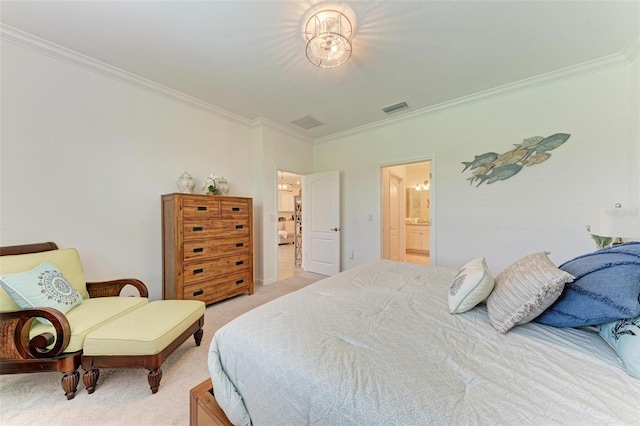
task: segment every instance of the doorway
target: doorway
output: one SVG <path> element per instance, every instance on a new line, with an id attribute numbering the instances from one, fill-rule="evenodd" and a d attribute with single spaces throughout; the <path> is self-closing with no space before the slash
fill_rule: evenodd
<path id="1" fill-rule="evenodd" d="M 278 198 L 277 203 L 277 238 L 278 280 L 280 280 L 303 273 L 302 264 L 302 237 L 301 233 L 302 229 L 302 176 L 297 174 L 281 170 L 277 170 L 277 194 Z"/>
<path id="2" fill-rule="evenodd" d="M 382 167 L 382 216 L 382 258 L 410 263 L 430 265 L 432 256 L 431 249 L 431 179 L 431 160 Z"/>

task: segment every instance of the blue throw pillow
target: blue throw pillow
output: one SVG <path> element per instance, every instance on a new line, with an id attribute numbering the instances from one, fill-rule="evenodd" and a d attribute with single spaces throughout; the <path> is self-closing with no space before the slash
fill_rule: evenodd
<path id="1" fill-rule="evenodd" d="M 0 284 L 21 309 L 32 308 L 50 307 L 65 313 L 75 306 L 81 304 L 83 300 L 81 296 L 54 265 L 46 261 L 33 269 L 24 272 L 0 276 Z M 41 322 L 49 324 L 49 321 L 39 318 Z"/>
<path id="2" fill-rule="evenodd" d="M 567 285 L 558 300 L 533 321 L 556 327 L 576 327 L 606 323 L 625 318 L 632 318 L 640 315 L 640 242 L 631 242 L 599 250 L 573 259 L 561 265 L 561 269 L 575 276 L 575 280 Z"/>
<path id="3" fill-rule="evenodd" d="M 640 316 L 632 319 L 624 319 L 604 324 L 599 327 L 599 332 L 602 337 L 617 353 L 629 375 L 640 379 Z"/>

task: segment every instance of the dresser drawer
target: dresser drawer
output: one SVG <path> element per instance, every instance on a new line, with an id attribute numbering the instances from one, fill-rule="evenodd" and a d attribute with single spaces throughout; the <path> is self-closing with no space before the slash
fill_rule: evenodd
<path id="1" fill-rule="evenodd" d="M 220 217 L 220 201 L 217 199 L 210 198 L 206 196 L 191 197 L 185 196 L 182 201 L 183 217 L 185 220 L 190 219 L 203 219 L 216 218 Z"/>
<path id="2" fill-rule="evenodd" d="M 249 217 L 249 204 L 247 200 L 220 200 L 220 217 L 225 218 L 245 218 Z"/>
<path id="3" fill-rule="evenodd" d="M 185 220 L 183 232 L 185 241 L 197 239 L 220 238 L 226 238 L 244 236 L 250 235 L 249 218 L 244 219 L 232 219 L 189 221 Z"/>
<path id="4" fill-rule="evenodd" d="M 250 269 L 250 256 L 248 252 L 214 259 L 206 260 L 191 264 L 186 264 L 184 270 L 184 283 L 186 284 L 215 278 L 222 275 L 226 275 Z"/>
<path id="5" fill-rule="evenodd" d="M 185 242 L 183 249 L 184 262 L 205 260 L 213 257 L 217 257 L 239 253 L 245 253 L 250 251 L 250 239 L 248 235 L 231 238 L 214 239 Z"/>
<path id="6" fill-rule="evenodd" d="M 207 303 L 225 298 L 230 294 L 237 294 L 249 291 L 252 278 L 249 271 L 245 271 L 222 277 L 218 277 L 210 280 L 184 286 L 184 299 L 195 299 L 204 301 Z"/>

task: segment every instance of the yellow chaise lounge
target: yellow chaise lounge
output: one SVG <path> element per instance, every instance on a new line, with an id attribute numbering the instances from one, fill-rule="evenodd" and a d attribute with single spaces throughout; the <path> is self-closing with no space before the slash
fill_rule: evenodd
<path id="1" fill-rule="evenodd" d="M 205 307 L 202 302 L 188 303 L 173 307 L 173 314 L 160 321 L 156 310 L 161 304 L 186 301 L 168 301 L 148 302 L 148 291 L 144 283 L 136 279 L 123 279 L 101 282 L 86 282 L 78 251 L 72 248 L 59 249 L 54 242 L 14 246 L 0 247 L 0 337 L 2 344 L 0 351 L 0 374 L 6 374 L 57 371 L 63 373 L 62 387 L 68 400 L 74 398 L 80 378 L 78 369 L 81 364 L 86 370 L 83 378 L 89 392 L 93 392 L 98 376 L 98 367 L 144 367 L 150 369 L 149 380 L 153 394 L 157 391 L 161 376 L 160 363 L 193 332 L 197 346 L 201 341 Z M 129 338 L 131 349 L 138 353 L 116 353 L 112 350 L 106 351 L 99 346 L 83 361 L 83 351 L 86 340 L 90 335 L 94 342 L 100 339 L 110 345 L 109 339 Z M 118 297 L 126 285 L 136 287 L 140 297 Z M 132 319 L 147 326 L 143 329 L 126 328 L 126 323 Z M 118 332 L 118 323 L 123 328 Z M 145 322 L 139 320 L 146 315 Z"/>

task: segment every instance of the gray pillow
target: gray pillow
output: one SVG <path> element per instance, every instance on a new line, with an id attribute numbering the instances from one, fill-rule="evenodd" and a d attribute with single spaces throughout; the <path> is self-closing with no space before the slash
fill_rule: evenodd
<path id="1" fill-rule="evenodd" d="M 515 262 L 495 277 L 495 286 L 487 301 L 487 308 L 490 321 L 493 327 L 501 333 L 506 334 L 509 329 L 530 321 L 539 315 L 560 296 L 564 288 L 565 283 L 572 282 L 574 276 L 556 267 L 545 252 L 529 254 Z"/>

